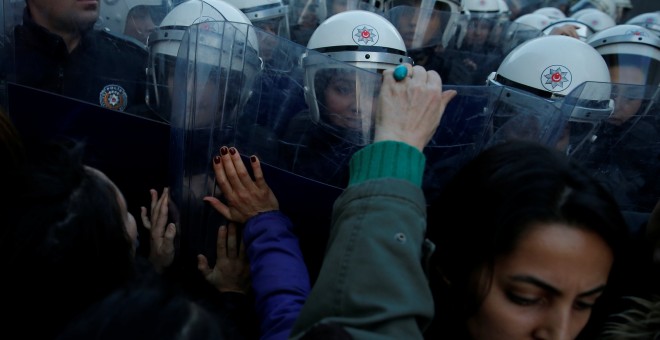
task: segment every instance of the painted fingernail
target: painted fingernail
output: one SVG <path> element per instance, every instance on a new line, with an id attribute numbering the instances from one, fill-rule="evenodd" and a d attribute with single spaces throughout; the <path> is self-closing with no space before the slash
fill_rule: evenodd
<path id="1" fill-rule="evenodd" d="M 213 158 L 213 162 L 216 164 L 219 164 L 221 162 L 221 158 L 220 156 L 216 156 Z"/>
<path id="2" fill-rule="evenodd" d="M 226 155 L 228 152 L 228 148 L 224 146 L 220 148 L 220 151 L 221 155 Z"/>
<path id="3" fill-rule="evenodd" d="M 253 155 L 250 157 L 250 161 L 253 163 L 256 163 L 257 159 L 257 157 Z"/>
<path id="4" fill-rule="evenodd" d="M 232 148 L 229 148 L 229 152 L 231 155 L 235 155 L 237 151 L 234 147 L 230 147 Z"/>

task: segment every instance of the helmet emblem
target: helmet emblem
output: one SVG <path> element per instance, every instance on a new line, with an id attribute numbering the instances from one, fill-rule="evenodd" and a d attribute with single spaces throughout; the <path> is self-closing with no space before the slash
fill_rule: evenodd
<path id="1" fill-rule="evenodd" d="M 127 105 L 128 100 L 126 91 L 122 87 L 118 85 L 106 85 L 102 90 L 99 95 L 99 103 L 102 107 L 114 110 L 120 111 L 124 111 Z"/>
<path id="2" fill-rule="evenodd" d="M 557 92 L 561 91 L 570 86 L 572 80 L 572 76 L 570 72 L 566 67 L 557 65 L 553 65 L 548 67 L 543 71 L 541 79 L 542 84 L 545 89 L 552 92 Z"/>
<path id="3" fill-rule="evenodd" d="M 625 33 L 627 35 L 638 36 L 642 36 L 646 37 L 647 35 L 647 33 L 639 30 L 630 30 Z"/>
<path id="4" fill-rule="evenodd" d="M 354 28 L 352 33 L 354 42 L 359 45 L 364 45 L 368 46 L 375 45 L 378 41 L 379 36 L 378 33 L 374 27 L 367 25 L 361 25 Z"/>

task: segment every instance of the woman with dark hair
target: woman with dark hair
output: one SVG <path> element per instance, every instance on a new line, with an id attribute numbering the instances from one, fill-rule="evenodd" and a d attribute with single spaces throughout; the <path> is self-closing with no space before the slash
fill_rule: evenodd
<path id="1" fill-rule="evenodd" d="M 459 171 L 436 201 L 431 203 L 428 209 L 429 218 L 428 237 L 438 246 L 431 259 L 430 281 L 436 304 L 436 314 L 433 327 L 427 335 L 430 339 L 440 335 L 450 338 L 495 339 L 550 338 L 573 339 L 584 333 L 588 322 L 610 312 L 606 307 L 608 293 L 614 296 L 617 292 L 617 274 L 625 255 L 627 232 L 625 223 L 616 203 L 608 192 L 583 170 L 558 151 L 531 142 L 513 141 L 495 146 L 483 152 Z M 464 213 L 470 207 L 475 207 L 479 213 Z"/>

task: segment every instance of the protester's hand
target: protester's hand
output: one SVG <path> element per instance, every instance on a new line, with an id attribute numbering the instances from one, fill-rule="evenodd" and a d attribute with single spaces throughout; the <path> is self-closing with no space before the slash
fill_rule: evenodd
<path id="1" fill-rule="evenodd" d="M 578 39 L 579 39 L 579 35 L 576 31 L 581 27 L 569 24 L 566 24 L 566 25 L 555 27 L 549 32 L 549 35 L 562 35 L 572 37 Z"/>
<path id="2" fill-rule="evenodd" d="M 434 134 L 446 107 L 449 102 L 458 92 L 452 90 L 442 91 L 442 81 L 438 73 L 432 70 L 427 72 L 423 67 L 404 64 L 408 70 L 407 77 L 400 81 L 396 81 L 393 76 L 393 70 L 387 70 L 383 72 L 383 82 L 379 98 L 376 118 L 375 141 L 393 140 L 403 142 L 415 147 L 422 151 Z"/>
<path id="3" fill-rule="evenodd" d="M 250 161 L 255 180 L 250 177 L 237 149 L 224 146 L 220 150 L 220 155 L 213 158 L 213 166 L 218 184 L 227 204 L 212 196 L 204 197 L 204 201 L 208 202 L 228 220 L 240 223 L 244 223 L 250 218 L 262 212 L 279 210 L 279 204 L 274 194 L 265 181 L 259 160 L 256 156 L 251 156 Z"/>
<path id="4" fill-rule="evenodd" d="M 150 189 L 151 198 L 150 217 L 148 216 L 146 207 L 141 207 L 141 217 L 144 227 L 150 231 L 150 249 L 149 260 L 154 266 L 157 271 L 161 272 L 173 262 L 175 254 L 174 239 L 176 235 L 176 228 L 174 223 L 168 223 L 169 203 L 169 188 L 165 188 L 159 199 L 156 189 Z"/>
<path id="5" fill-rule="evenodd" d="M 208 282 L 214 286 L 219 292 L 234 292 L 247 293 L 250 287 L 250 270 L 249 263 L 246 256 L 244 244 L 237 234 L 237 229 L 235 223 L 230 223 L 229 227 L 221 226 L 218 231 L 216 251 L 217 253 L 216 263 L 212 270 L 209 266 L 208 259 L 200 253 L 197 257 L 198 261 L 198 268 Z"/>

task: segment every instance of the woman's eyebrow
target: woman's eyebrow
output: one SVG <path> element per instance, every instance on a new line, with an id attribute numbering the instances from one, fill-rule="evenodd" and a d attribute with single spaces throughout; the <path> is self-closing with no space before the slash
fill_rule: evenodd
<path id="1" fill-rule="evenodd" d="M 561 291 L 557 288 L 548 283 L 537 278 L 532 276 L 526 275 L 515 275 L 508 277 L 513 281 L 528 283 L 550 292 L 556 295 L 561 295 Z M 606 288 L 606 284 L 602 284 L 583 293 L 578 294 L 579 297 L 583 297 L 592 295 L 600 293 Z"/>

